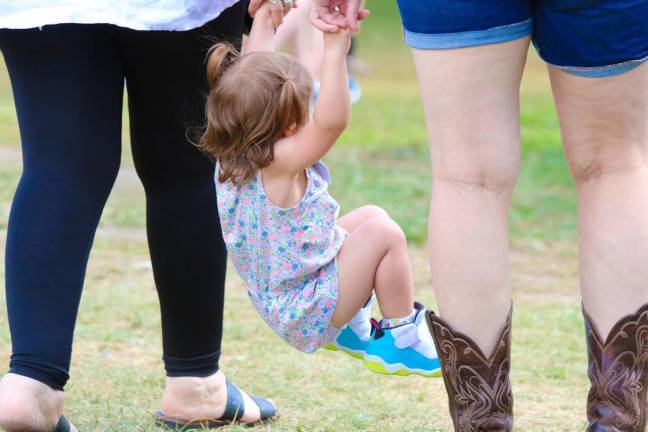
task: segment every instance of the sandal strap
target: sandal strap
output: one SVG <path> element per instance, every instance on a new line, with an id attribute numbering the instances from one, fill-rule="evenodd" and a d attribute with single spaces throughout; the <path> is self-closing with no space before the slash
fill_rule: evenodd
<path id="1" fill-rule="evenodd" d="M 56 426 L 53 431 L 54 432 L 69 432 L 71 431 L 71 427 L 69 421 L 63 416 L 61 416 Z"/>
<path id="2" fill-rule="evenodd" d="M 226 383 L 227 385 L 227 400 L 225 410 L 220 419 L 228 421 L 237 421 L 243 417 L 245 409 L 245 403 L 241 392 L 237 386 L 227 379 Z"/>
<path id="3" fill-rule="evenodd" d="M 259 408 L 260 412 L 260 420 L 266 420 L 275 417 L 277 413 L 276 407 L 266 399 L 256 396 L 250 395 L 251 399 L 256 403 Z"/>
<path id="4" fill-rule="evenodd" d="M 159 411 L 154 414 L 156 421 L 176 430 L 193 430 L 202 426 L 207 425 L 210 427 L 218 427 L 239 421 L 244 415 L 245 411 L 245 402 L 241 390 L 234 384 L 226 379 L 227 394 L 227 398 L 225 410 L 220 418 L 211 420 L 184 422 L 179 419 L 175 418 L 166 417 L 163 412 Z M 250 398 L 258 405 L 260 412 L 260 421 L 268 420 L 277 416 L 277 409 L 267 400 L 263 398 L 251 395 Z M 66 429 L 61 430 L 57 429 L 52 432 L 70 432 Z"/>

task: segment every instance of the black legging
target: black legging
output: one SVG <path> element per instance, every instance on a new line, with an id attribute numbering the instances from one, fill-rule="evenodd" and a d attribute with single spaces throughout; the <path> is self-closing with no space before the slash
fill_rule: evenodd
<path id="1" fill-rule="evenodd" d="M 101 24 L 91 25 L 61 24 L 36 29 L 0 31 L 0 45 L 10 74 L 20 129 L 25 167 L 12 205 L 6 247 L 6 283 L 8 312 L 13 346 L 10 372 L 33 378 L 61 390 L 68 379 L 72 340 L 87 261 L 100 215 L 119 169 L 124 79 L 127 83 L 131 139 L 135 167 L 146 191 L 147 231 L 154 275 L 161 306 L 164 360 L 168 376 L 205 376 L 217 371 L 221 342 L 226 254 L 218 220 L 212 163 L 189 143 L 187 132 L 203 124 L 205 95 L 207 91 L 204 62 L 207 48 L 217 39 L 240 43 L 246 6 L 240 2 L 203 27 L 187 32 L 137 31 Z"/>

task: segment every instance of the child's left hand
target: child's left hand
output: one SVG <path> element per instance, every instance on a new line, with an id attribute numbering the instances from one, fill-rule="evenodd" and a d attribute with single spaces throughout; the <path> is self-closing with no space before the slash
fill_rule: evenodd
<path id="1" fill-rule="evenodd" d="M 263 18 L 270 17 L 273 27 L 277 28 L 282 24 L 284 16 L 288 14 L 292 8 L 297 7 L 297 0 L 290 1 L 278 0 L 251 0 L 248 8 L 248 12 L 253 18 Z M 261 17 L 258 16 L 260 11 L 264 15 Z"/>
<path id="2" fill-rule="evenodd" d="M 258 8 L 253 16 L 254 20 L 270 20 L 271 16 L 270 3 L 266 1 L 262 4 L 261 4 L 259 8 Z"/>
<path id="3" fill-rule="evenodd" d="M 248 41 L 246 48 L 246 52 L 269 52 L 273 51 L 274 43 L 274 37 L 276 26 L 280 24 L 283 17 L 283 10 L 278 14 L 275 13 L 276 5 L 267 1 L 263 1 L 255 11 L 254 18 Z M 281 0 L 276 0 L 282 9 L 284 4 Z"/>
<path id="4" fill-rule="evenodd" d="M 350 29 L 346 28 L 338 30 L 337 32 L 323 32 L 324 38 L 325 53 L 328 52 L 346 55 L 350 49 L 351 41 L 351 37 L 352 33 Z"/>

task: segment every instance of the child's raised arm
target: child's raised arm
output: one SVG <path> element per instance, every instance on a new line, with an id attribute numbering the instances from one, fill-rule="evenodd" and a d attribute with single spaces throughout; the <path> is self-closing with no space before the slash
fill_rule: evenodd
<path id="1" fill-rule="evenodd" d="M 350 46 L 351 34 L 349 30 L 344 29 L 334 33 L 324 33 L 324 39 L 325 49 L 320 90 L 311 121 L 307 122 L 296 134 L 283 139 L 275 147 L 274 163 L 282 167 L 282 170 L 297 173 L 321 159 L 331 148 L 347 126 L 349 119 L 350 107 L 346 58 Z"/>
<path id="2" fill-rule="evenodd" d="M 346 58 L 350 47 L 351 33 L 347 30 L 340 30 L 336 33 L 324 33 L 325 49 L 320 90 L 313 114 L 313 125 L 317 132 L 326 134 L 327 139 L 322 141 L 324 145 L 329 144 L 324 153 L 331 147 L 347 126 L 349 118 L 350 104 L 349 97 Z"/>
<path id="3" fill-rule="evenodd" d="M 246 47 L 246 53 L 253 52 L 269 52 L 273 51 L 275 29 L 272 23 L 272 17 L 269 3 L 265 2 L 255 13 L 253 23 L 250 32 Z"/>

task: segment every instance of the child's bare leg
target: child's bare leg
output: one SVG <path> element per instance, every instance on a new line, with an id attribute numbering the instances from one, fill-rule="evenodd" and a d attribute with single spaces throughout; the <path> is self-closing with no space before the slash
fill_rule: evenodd
<path id="1" fill-rule="evenodd" d="M 345 240 L 337 258 L 340 281 L 337 306 L 332 318 L 332 323 L 337 327 L 342 327 L 352 318 L 365 303 L 374 289 L 384 318 L 404 317 L 411 314 L 414 300 L 411 268 L 405 236 L 401 228 L 395 222 L 385 215 L 372 217 L 352 230 Z"/>
<path id="2" fill-rule="evenodd" d="M 365 222 L 374 217 L 382 217 L 389 218 L 389 216 L 385 210 L 378 206 L 372 205 L 366 205 L 355 209 L 341 217 L 337 220 L 337 224 L 350 233 L 356 229 Z"/>

